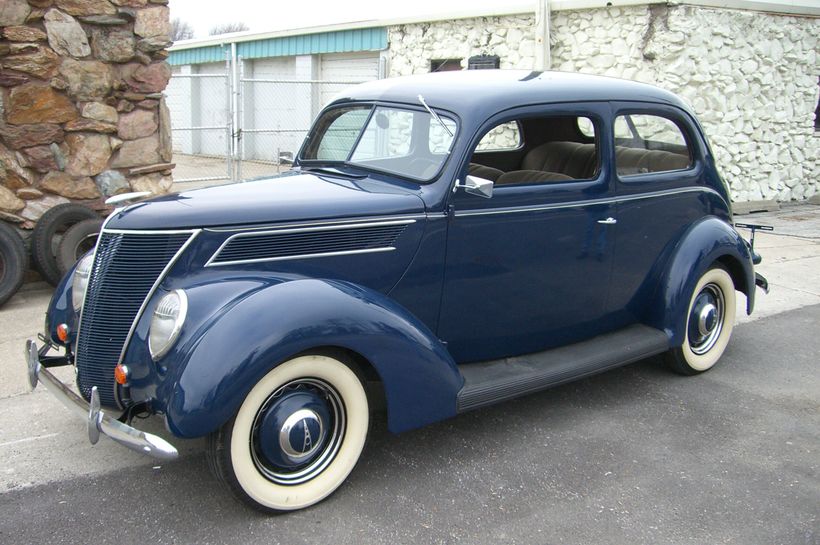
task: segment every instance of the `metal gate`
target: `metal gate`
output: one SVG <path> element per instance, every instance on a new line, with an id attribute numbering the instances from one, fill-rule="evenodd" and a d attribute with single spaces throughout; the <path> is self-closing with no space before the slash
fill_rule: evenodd
<path id="1" fill-rule="evenodd" d="M 273 175 L 288 169 L 316 114 L 341 90 L 360 81 L 336 81 L 277 78 L 245 78 L 241 56 L 234 65 L 227 54 L 225 63 L 200 66 L 198 74 L 174 73 L 166 90 L 171 116 L 175 163 L 174 178 L 180 189 L 240 181 Z"/>
<path id="2" fill-rule="evenodd" d="M 174 73 L 165 91 L 171 117 L 174 171 L 174 182 L 194 187 L 234 180 L 233 149 L 232 96 L 231 65 L 229 57 L 219 71 L 218 67 L 210 73 L 187 74 Z"/>

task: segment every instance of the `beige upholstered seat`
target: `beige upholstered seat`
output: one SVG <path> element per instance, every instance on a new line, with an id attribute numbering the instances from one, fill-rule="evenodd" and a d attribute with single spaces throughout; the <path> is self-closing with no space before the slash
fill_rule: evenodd
<path id="1" fill-rule="evenodd" d="M 573 179 L 569 176 L 559 173 L 534 170 L 519 170 L 507 172 L 501 175 L 496 181 L 496 185 L 512 184 L 519 183 L 554 182 L 569 181 Z"/>
<path id="2" fill-rule="evenodd" d="M 498 169 L 475 163 L 470 163 L 468 169 L 469 175 L 475 176 L 495 182 L 504 172 Z"/>
<path id="3" fill-rule="evenodd" d="M 548 142 L 537 147 L 528 152 L 522 161 L 521 168 L 525 170 L 537 170 L 563 174 L 576 179 L 592 178 L 595 173 L 597 162 L 597 156 L 594 144 L 584 144 L 576 142 L 558 141 L 560 142 Z"/>

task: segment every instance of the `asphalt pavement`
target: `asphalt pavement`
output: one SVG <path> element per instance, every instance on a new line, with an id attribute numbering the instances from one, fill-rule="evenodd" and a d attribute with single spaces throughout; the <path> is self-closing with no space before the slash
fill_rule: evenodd
<path id="1" fill-rule="evenodd" d="M 208 472 L 199 440 L 181 442 L 181 460 L 159 464 L 103 439 L 97 446 L 88 445 L 83 424 L 41 387 L 28 394 L 22 360 L 22 342 L 40 330 L 49 291 L 31 285 L 0 310 L 0 538 L 0 543 L 335 543 L 527 543 L 820 544 L 820 373 L 820 206 L 802 205 L 775 213 L 737 217 L 738 221 L 775 224 L 774 234 L 758 234 L 758 247 L 765 260 L 759 269 L 770 279 L 772 294 L 758 293 L 758 309 L 751 318 L 742 316 L 724 358 L 716 368 L 700 376 L 685 378 L 669 373 L 657 358 L 397 436 L 376 425 L 361 461 L 347 482 L 329 499 L 310 509 L 281 516 L 263 516 L 233 501 Z M 71 382 L 71 369 L 59 369 L 65 381 Z M 155 419 L 146 428 L 165 433 Z"/>

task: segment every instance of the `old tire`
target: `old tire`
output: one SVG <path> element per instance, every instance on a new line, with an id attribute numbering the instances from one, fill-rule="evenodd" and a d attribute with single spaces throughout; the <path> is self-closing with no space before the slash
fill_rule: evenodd
<path id="1" fill-rule="evenodd" d="M 0 221 L 0 307 L 16 293 L 23 281 L 24 275 L 28 265 L 25 244 L 19 234 L 12 227 Z"/>
<path id="2" fill-rule="evenodd" d="M 718 265 L 707 270 L 700 278 L 690 298 L 687 313 L 685 338 L 682 346 L 674 348 L 667 353 L 666 360 L 674 371 L 685 375 L 694 375 L 711 369 L 718 361 L 727 347 L 734 325 L 736 310 L 736 302 L 735 287 L 731 277 L 726 269 Z"/>
<path id="3" fill-rule="evenodd" d="M 294 358 L 274 368 L 257 383 L 246 397 L 234 418 L 208 437 L 207 456 L 211 469 L 239 500 L 265 512 L 289 511 L 308 507 L 326 498 L 341 485 L 356 465 L 364 446 L 369 426 L 369 404 L 362 381 L 352 368 L 336 358 L 323 355 L 307 355 Z"/>
<path id="4" fill-rule="evenodd" d="M 68 228 L 84 220 L 99 218 L 99 214 L 87 207 L 75 204 L 67 203 L 53 207 L 43 214 L 36 224 L 32 236 L 32 256 L 34 267 L 47 282 L 56 286 L 63 277 L 58 266 L 57 255 L 60 240 Z"/>
<path id="5" fill-rule="evenodd" d="M 94 247 L 103 223 L 103 219 L 88 219 L 75 224 L 66 230 L 59 243 L 56 258 L 59 271 L 63 275 L 84 255 Z"/>

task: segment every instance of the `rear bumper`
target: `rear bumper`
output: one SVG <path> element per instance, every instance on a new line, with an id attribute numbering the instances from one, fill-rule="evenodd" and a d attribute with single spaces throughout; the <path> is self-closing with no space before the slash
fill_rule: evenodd
<path id="1" fill-rule="evenodd" d="M 35 342 L 27 340 L 25 352 L 28 368 L 28 376 L 32 390 L 40 382 L 66 406 L 87 421 L 89 441 L 95 445 L 102 434 L 130 449 L 163 460 L 171 460 L 178 457 L 178 450 L 165 440 L 155 435 L 143 432 L 108 416 L 100 408 L 99 396 L 95 386 L 92 390 L 91 403 L 87 402 L 64 384 L 40 364 L 40 356 Z"/>

